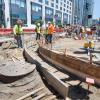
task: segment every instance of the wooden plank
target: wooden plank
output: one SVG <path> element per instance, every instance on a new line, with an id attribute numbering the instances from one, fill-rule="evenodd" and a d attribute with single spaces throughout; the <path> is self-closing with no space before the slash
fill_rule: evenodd
<path id="1" fill-rule="evenodd" d="M 47 81 L 54 89 L 55 87 L 55 89 L 60 95 L 64 97 L 64 99 L 66 99 L 68 95 L 69 87 L 69 85 L 64 83 L 65 82 L 63 82 L 57 77 L 52 73 L 45 69 L 46 68 L 41 67 L 41 70 Z"/>
<path id="2" fill-rule="evenodd" d="M 40 55 L 50 62 L 56 65 L 57 66 L 58 66 L 63 69 L 70 72 L 71 73 L 80 77 L 85 80 L 86 77 L 89 77 L 94 79 L 96 84 L 100 85 L 100 73 L 97 72 L 100 71 L 100 66 L 98 66 L 88 63 L 90 62 L 85 62 L 84 60 L 80 60 L 80 59 L 67 55 L 69 56 L 62 55 L 46 49 L 41 47 L 40 46 L 39 51 Z"/>
<path id="3" fill-rule="evenodd" d="M 38 100 L 42 98 L 47 94 L 45 93 L 43 93 L 37 97 L 32 99 L 33 100 Z"/>
<path id="4" fill-rule="evenodd" d="M 48 81 L 50 85 L 54 88 L 55 88 L 56 91 L 62 96 L 66 99 L 68 95 L 69 88 L 69 84 L 66 84 L 63 82 L 51 72 L 49 71 L 45 63 L 44 65 L 44 62 L 42 62 L 41 58 L 40 61 L 38 59 L 39 57 L 34 56 L 36 57 L 32 57 L 32 55 L 28 53 L 30 53 L 26 48 L 25 50 L 25 57 L 28 58 L 29 62 L 30 60 L 34 62 L 34 60 L 36 60 L 40 62 L 41 67 L 40 65 L 41 70 L 40 70 L 43 74 L 47 81 L 47 83 Z"/>
<path id="5" fill-rule="evenodd" d="M 56 99 L 56 96 L 54 95 L 52 96 L 51 96 L 45 99 L 46 100 L 52 100 Z"/>
<path id="6" fill-rule="evenodd" d="M 44 88 L 45 87 L 40 87 L 42 88 L 39 88 L 23 96 L 15 100 L 23 100 L 28 97 L 36 93 Z"/>
<path id="7" fill-rule="evenodd" d="M 12 57 L 10 58 L 13 60 L 11 61 L 16 62 L 14 58 Z"/>
<path id="8" fill-rule="evenodd" d="M 19 61 L 21 60 L 15 56 L 12 56 Z"/>

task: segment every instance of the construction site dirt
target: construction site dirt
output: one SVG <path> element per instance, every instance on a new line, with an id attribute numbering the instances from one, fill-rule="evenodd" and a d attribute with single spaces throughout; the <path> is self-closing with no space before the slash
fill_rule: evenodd
<path id="1" fill-rule="evenodd" d="M 23 55 L 23 49 L 19 49 L 15 47 L 9 47 L 9 43 L 4 43 L 0 48 L 0 76 L 1 74 L 0 83 L 0 100 L 63 100 L 64 98 L 53 88 L 51 84 L 50 85 L 42 73 L 39 70 L 42 70 L 38 65 L 26 62 Z M 67 72 L 61 69 L 60 71 L 56 66 L 55 66 L 51 64 L 50 63 L 48 71 L 53 71 L 55 72 L 55 76 L 61 79 L 61 81 L 68 85 L 70 87 L 67 100 L 87 100 L 85 99 L 94 100 L 99 100 L 100 98 L 100 88 L 96 86 L 91 85 L 90 88 L 89 92 L 88 89 L 88 84 L 85 82 L 81 82 L 81 80 L 75 76 L 74 76 Z M 89 61 L 90 58 L 89 57 L 83 48 L 84 40 L 77 40 L 66 38 L 61 38 L 54 41 L 54 43 L 52 45 L 52 50 L 62 53 L 74 56 Z M 28 50 L 34 55 L 34 58 L 37 58 L 38 54 L 36 52 L 37 48 L 39 47 L 36 41 L 29 35 L 28 34 L 28 40 L 27 38 L 27 36 L 25 37 L 27 40 L 25 40 L 25 43 L 28 48 L 29 46 Z M 92 55 L 96 55 L 93 57 L 94 61 L 99 61 L 99 55 L 100 47 L 100 42 L 98 42 L 96 46 L 96 52 Z M 32 92 L 33 90 L 33 93 L 36 89 L 38 92 L 34 93 L 23 99 L 20 99 L 20 97 L 24 96 Z M 9 70 L 6 74 L 5 70 L 6 68 L 6 71 L 8 67 Z M 47 65 L 49 63 L 43 60 Z M 49 49 L 50 49 L 50 46 L 45 47 Z M 15 72 L 15 69 L 19 69 L 17 70 Z M 40 99 L 35 99 L 35 98 L 39 98 Z M 42 62 L 40 61 L 38 60 L 38 62 Z M 1 77 L 3 76 L 1 75 L 5 76 L 5 77 Z M 1 78 L 5 78 L 4 80 Z M 13 78 L 10 77 L 14 76 L 13 77 Z M 18 76 L 17 77 L 17 78 L 14 77 Z M 23 71 L 21 70 L 24 69 Z M 53 99 L 48 99 L 51 98 Z M 26 71 L 27 69 L 27 73 Z M 23 72 L 24 70 L 24 74 Z"/>
<path id="2" fill-rule="evenodd" d="M 90 58 L 90 57 L 87 53 L 86 49 L 84 49 L 84 45 L 83 47 L 85 40 L 78 40 L 67 38 L 59 38 L 61 39 L 57 39 L 57 41 L 54 41 L 53 45 L 52 43 L 52 50 L 56 51 L 60 53 L 73 56 L 84 60 L 89 62 Z M 62 79 L 64 83 L 69 83 L 72 87 L 70 92 L 69 93 L 69 99 L 76 100 L 78 99 L 79 100 L 87 99 L 88 96 L 88 99 L 93 100 L 99 100 L 100 98 L 100 87 L 91 85 L 90 88 L 89 92 L 88 89 L 88 84 L 85 82 L 81 82 L 80 79 L 79 79 L 75 76 L 72 75 L 71 78 L 71 80 L 68 80 L 68 77 L 63 79 Z M 92 52 L 93 56 L 93 62 L 97 61 L 98 63 L 100 60 L 99 56 L 100 48 L 99 46 L 100 44 L 99 40 L 97 43 L 96 41 L 95 49 L 93 53 Z M 47 49 L 50 49 L 51 51 L 51 46 L 47 46 L 45 45 Z M 27 49 L 29 49 L 33 52 L 33 49 L 31 49 L 35 47 L 34 46 Z M 68 75 L 68 72 L 66 72 L 64 73 Z M 59 75 L 57 75 L 58 78 L 60 74 L 61 76 L 61 72 Z M 88 95 L 86 94 L 89 93 Z"/>
<path id="3" fill-rule="evenodd" d="M 9 43 L 10 42 L 2 44 L 2 45 L 0 49 L 0 100 L 31 100 L 38 100 L 39 98 L 43 98 L 40 100 L 46 100 L 46 98 L 50 98 L 56 100 L 55 90 L 53 93 L 52 87 L 50 91 L 48 88 L 49 87 L 50 89 L 50 86 L 46 86 L 47 84 L 47 82 L 45 86 L 43 79 L 42 81 L 42 79 L 41 75 L 39 73 L 36 68 L 36 66 L 35 64 L 31 64 L 25 61 L 23 54 L 23 49 L 21 49 L 17 48 L 12 45 L 11 44 L 9 48 L 7 48 L 9 45 Z M 21 99 L 21 97 L 32 92 L 28 97 L 24 97 L 24 99 Z M 52 93 L 51 91 L 52 89 Z"/>

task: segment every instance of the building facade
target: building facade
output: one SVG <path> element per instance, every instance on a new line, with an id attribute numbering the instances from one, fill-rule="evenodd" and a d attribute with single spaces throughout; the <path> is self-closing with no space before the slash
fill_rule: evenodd
<path id="1" fill-rule="evenodd" d="M 4 1 L 2 0 L 0 0 L 0 26 L 3 26 L 1 25 L 5 23 L 4 15 L 5 17 L 4 12 Z"/>
<path id="2" fill-rule="evenodd" d="M 73 11 L 72 15 L 73 17 L 72 18 L 73 22 L 72 20 L 73 24 L 77 24 L 85 26 L 91 26 L 92 24 L 93 11 L 94 5 L 94 0 L 73 0 Z"/>
<path id="3" fill-rule="evenodd" d="M 17 19 L 20 19 L 24 21 L 24 24 L 26 24 L 30 25 L 35 23 L 35 21 L 39 20 L 43 20 L 45 24 L 46 23 L 49 21 L 53 21 L 56 24 L 60 24 L 58 23 L 65 24 L 72 24 L 72 0 L 0 0 L 0 5 L 2 5 L 1 1 L 5 2 L 4 3 L 4 7 L 3 10 L 4 16 L 1 18 L 4 18 L 5 24 L 6 27 L 10 27 L 14 25 L 15 24 Z"/>
<path id="4" fill-rule="evenodd" d="M 73 19 L 73 24 L 77 25 L 76 24 L 82 25 L 83 14 L 84 0 L 73 0 L 73 15 L 72 19 L 73 17 L 72 21 Z"/>
<path id="5" fill-rule="evenodd" d="M 82 22 L 84 26 L 91 26 L 92 24 L 93 12 L 94 4 L 94 0 L 84 0 L 84 4 L 83 13 L 83 22 Z"/>

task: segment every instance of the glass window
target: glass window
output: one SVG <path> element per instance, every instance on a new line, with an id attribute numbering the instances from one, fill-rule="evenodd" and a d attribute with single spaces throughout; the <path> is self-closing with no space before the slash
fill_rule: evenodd
<path id="1" fill-rule="evenodd" d="M 59 13 L 58 16 L 59 17 L 63 16 Z"/>
<path id="2" fill-rule="evenodd" d="M 51 3 L 51 7 L 54 7 L 54 3 Z"/>
<path id="3" fill-rule="evenodd" d="M 15 4 L 19 6 L 20 7 L 25 7 L 26 2 L 24 1 L 26 0 L 11 0 L 11 4 Z"/>
<path id="4" fill-rule="evenodd" d="M 31 5 L 31 22 L 32 24 L 36 22 L 38 20 L 42 20 L 42 5 L 32 2 Z"/>
<path id="5" fill-rule="evenodd" d="M 62 7 L 60 7 L 60 10 L 62 10 Z"/>
<path id="6" fill-rule="evenodd" d="M 62 13 L 61 12 L 56 10 L 56 14 L 58 18 L 61 18 L 62 17 Z"/>
<path id="7" fill-rule="evenodd" d="M 27 15 L 26 4 L 26 0 L 10 0 L 10 14 L 11 26 L 13 26 L 19 18 L 20 19 L 24 22 L 25 25 L 27 22 Z"/>
<path id="8" fill-rule="evenodd" d="M 44 1 L 42 0 L 37 0 L 42 3 Z"/>
<path id="9" fill-rule="evenodd" d="M 69 8 L 69 6 L 66 7 Z"/>
<path id="10" fill-rule="evenodd" d="M 56 0 L 56 4 L 57 3 L 60 1 Z"/>
<path id="11" fill-rule="evenodd" d="M 2 0 L 0 0 L 0 4 L 2 4 Z"/>
<path id="12" fill-rule="evenodd" d="M 66 3 L 66 0 L 63 1 Z"/>
<path id="13" fill-rule="evenodd" d="M 42 10 L 42 6 L 38 4 L 34 3 L 32 5 L 32 10 L 36 12 L 41 12 Z"/>
<path id="14" fill-rule="evenodd" d="M 25 3 L 23 2 L 21 2 L 20 7 L 25 7 Z"/>
<path id="15" fill-rule="evenodd" d="M 68 14 L 64 13 L 63 16 L 63 22 L 65 25 L 68 24 Z"/>
<path id="16" fill-rule="evenodd" d="M 16 4 L 20 6 L 21 2 L 20 0 L 16 0 Z M 12 0 L 12 1 L 13 1 L 14 0 Z"/>
<path id="17" fill-rule="evenodd" d="M 45 0 L 45 4 L 49 5 L 47 4 L 49 4 L 49 1 L 47 0 Z"/>
<path id="18" fill-rule="evenodd" d="M 16 3 L 16 0 L 11 0 L 11 3 L 14 4 Z"/>
<path id="19" fill-rule="evenodd" d="M 65 11 L 65 7 L 63 10 Z"/>
<path id="20" fill-rule="evenodd" d="M 55 22 L 57 26 L 58 25 L 61 24 L 62 13 L 60 11 L 56 10 L 55 18 Z"/>
<path id="21" fill-rule="evenodd" d="M 66 7 L 66 4 L 64 4 L 64 7 Z"/>
<path id="22" fill-rule="evenodd" d="M 67 1 L 67 4 L 69 4 L 69 1 Z"/>
<path id="23" fill-rule="evenodd" d="M 58 9 L 58 5 L 56 5 L 56 9 Z"/>
<path id="24" fill-rule="evenodd" d="M 69 16 L 66 15 L 64 15 L 64 19 L 65 19 Z"/>
<path id="25" fill-rule="evenodd" d="M 0 28 L 2 24 L 5 25 L 4 14 L 3 10 L 4 10 L 3 6 L 3 2 L 5 1 L 1 0 L 0 1 Z"/>
<path id="26" fill-rule="evenodd" d="M 53 15 L 53 9 L 49 8 L 46 7 L 45 12 L 47 15 Z"/>

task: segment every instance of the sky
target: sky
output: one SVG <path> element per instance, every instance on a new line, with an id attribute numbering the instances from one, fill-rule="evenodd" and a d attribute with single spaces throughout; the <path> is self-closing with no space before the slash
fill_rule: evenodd
<path id="1" fill-rule="evenodd" d="M 100 0 L 94 0 L 94 9 L 93 18 L 95 19 L 100 18 Z"/>

